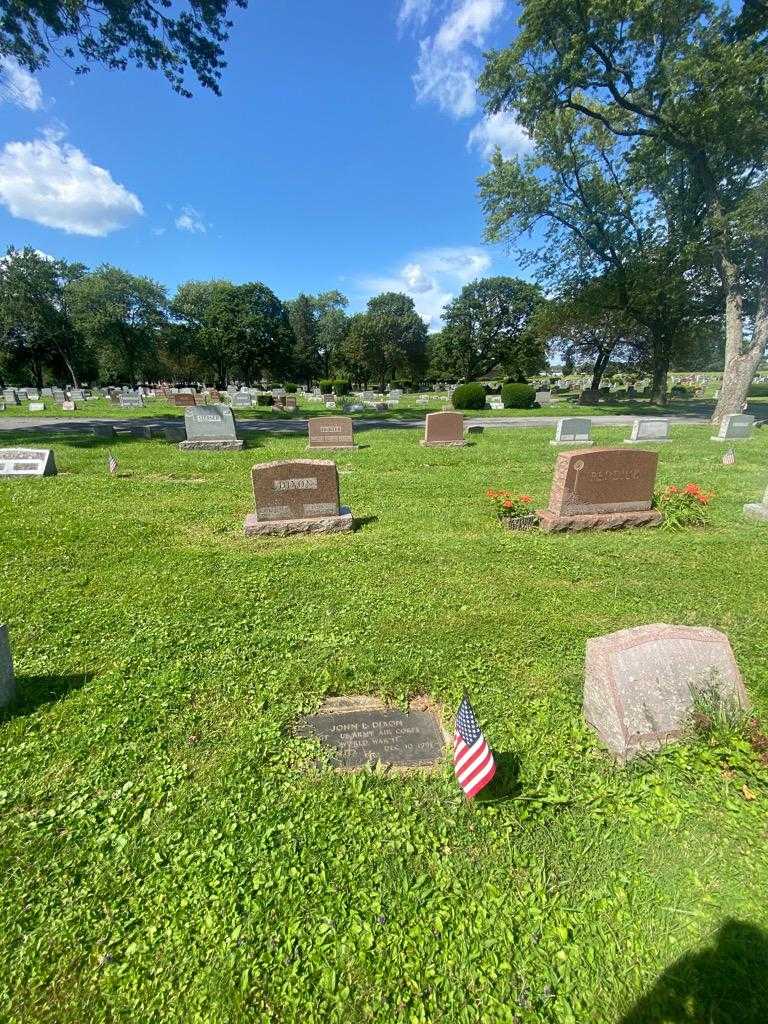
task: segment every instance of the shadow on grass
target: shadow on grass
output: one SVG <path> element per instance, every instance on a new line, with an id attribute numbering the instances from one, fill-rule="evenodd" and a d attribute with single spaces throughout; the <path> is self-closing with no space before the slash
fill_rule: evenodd
<path id="1" fill-rule="evenodd" d="M 46 704 L 54 703 L 79 690 L 94 677 L 92 671 L 70 675 L 16 676 L 16 695 L 11 704 L 0 712 L 0 723 L 15 718 L 27 716 Z"/>
<path id="2" fill-rule="evenodd" d="M 662 973 L 654 985 L 621 1020 L 620 1024 L 764 1024 L 768 1019 L 768 936 L 764 930 L 753 924 L 729 918 L 717 931 L 712 945 L 698 952 L 687 954 L 676 961 Z"/>
<path id="3" fill-rule="evenodd" d="M 522 793 L 522 784 L 520 780 L 520 760 L 517 754 L 512 752 L 500 752 L 494 751 L 494 758 L 496 765 L 496 773 L 491 783 L 478 793 L 475 799 L 478 804 L 491 804 L 513 799 Z"/>
<path id="4" fill-rule="evenodd" d="M 370 515 L 369 516 L 353 517 L 353 529 L 356 531 L 370 524 L 377 523 L 379 520 L 378 516 Z"/>

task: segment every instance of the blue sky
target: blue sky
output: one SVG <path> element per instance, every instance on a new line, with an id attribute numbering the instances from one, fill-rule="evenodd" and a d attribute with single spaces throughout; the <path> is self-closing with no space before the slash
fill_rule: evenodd
<path id="1" fill-rule="evenodd" d="M 515 32 L 515 5 L 507 0 L 325 0 L 251 0 L 248 11 L 235 11 L 220 99 L 196 87 L 192 99 L 177 97 L 157 72 L 93 70 L 80 78 L 59 62 L 33 77 L 6 62 L 0 94 L 0 240 L 95 266 L 106 261 L 155 278 L 172 290 L 183 280 L 215 277 L 263 281 L 282 298 L 337 288 L 349 295 L 351 310 L 361 308 L 370 295 L 390 287 L 409 292 L 434 328 L 443 303 L 474 277 L 519 271 L 503 250 L 484 246 L 476 183 L 496 142 L 507 154 L 525 148 L 526 138 L 509 115 L 486 120 L 473 84 L 484 48 L 507 43 Z"/>

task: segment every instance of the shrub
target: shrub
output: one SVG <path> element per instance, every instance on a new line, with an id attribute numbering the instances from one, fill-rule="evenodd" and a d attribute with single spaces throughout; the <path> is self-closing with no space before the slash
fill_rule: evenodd
<path id="1" fill-rule="evenodd" d="M 520 408 L 524 409 L 533 407 L 535 396 L 535 389 L 529 385 L 517 383 L 508 383 L 502 386 L 501 392 L 502 402 L 505 408 Z"/>
<path id="2" fill-rule="evenodd" d="M 319 388 L 322 394 L 331 394 L 333 391 L 333 381 L 329 379 L 321 379 L 318 383 Z"/>
<path id="3" fill-rule="evenodd" d="M 333 393 L 338 396 L 348 395 L 351 391 L 351 384 L 350 380 L 336 379 L 331 382 Z"/>
<path id="4" fill-rule="evenodd" d="M 293 394 L 297 393 L 298 389 L 298 385 L 291 383 L 285 383 L 285 389 L 288 394 Z"/>
<path id="5" fill-rule="evenodd" d="M 262 406 L 272 406 L 274 403 L 274 397 L 270 394 L 257 394 L 257 405 Z"/>
<path id="6" fill-rule="evenodd" d="M 475 410 L 484 409 L 486 404 L 486 395 L 484 386 L 480 383 L 476 382 L 472 382 L 461 385 L 454 390 L 452 397 L 452 403 L 455 409 L 470 410 Z"/>
<path id="7" fill-rule="evenodd" d="M 708 508 L 714 493 L 704 493 L 696 483 L 690 483 L 681 488 L 671 485 L 657 492 L 654 497 L 653 506 L 663 514 L 662 526 L 668 529 L 679 530 L 689 527 L 705 527 L 709 521 Z"/>
<path id="8" fill-rule="evenodd" d="M 671 388 L 671 395 L 677 397 L 687 397 L 690 393 L 689 389 L 682 385 L 676 385 Z"/>

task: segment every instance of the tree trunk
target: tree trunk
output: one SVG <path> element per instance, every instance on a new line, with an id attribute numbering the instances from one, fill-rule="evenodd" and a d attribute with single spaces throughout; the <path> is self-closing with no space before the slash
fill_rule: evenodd
<path id="1" fill-rule="evenodd" d="M 768 282 L 762 288 L 751 344 L 744 350 L 743 302 L 741 292 L 732 279 L 726 295 L 726 346 L 724 371 L 718 400 L 711 421 L 717 428 L 726 415 L 743 412 L 749 389 L 768 342 Z"/>
<path id="2" fill-rule="evenodd" d="M 596 392 L 599 390 L 603 375 L 608 365 L 612 352 L 612 348 L 607 350 L 601 350 L 596 359 L 593 368 L 592 379 L 590 389 Z"/>
<path id="3" fill-rule="evenodd" d="M 668 403 L 667 380 L 669 368 L 669 360 L 667 354 L 657 353 L 654 360 L 651 399 L 651 403 L 657 404 L 666 407 Z"/>

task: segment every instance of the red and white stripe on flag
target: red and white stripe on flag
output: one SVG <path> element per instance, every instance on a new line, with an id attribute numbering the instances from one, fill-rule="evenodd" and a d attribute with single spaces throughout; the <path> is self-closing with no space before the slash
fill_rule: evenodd
<path id="1" fill-rule="evenodd" d="M 468 799 L 472 798 L 492 780 L 495 774 L 496 766 L 492 753 L 478 725 L 469 701 L 465 697 L 462 701 L 457 718 L 454 740 L 454 769 L 457 780 Z"/>

